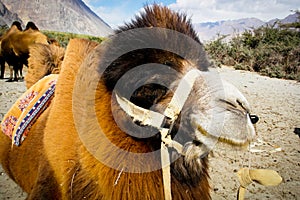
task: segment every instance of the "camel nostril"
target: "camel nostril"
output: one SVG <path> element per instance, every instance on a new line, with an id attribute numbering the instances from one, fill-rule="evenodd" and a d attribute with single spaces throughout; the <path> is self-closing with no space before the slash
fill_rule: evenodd
<path id="1" fill-rule="evenodd" d="M 250 113 L 249 117 L 250 115 L 250 119 L 252 124 L 256 124 L 259 120 L 259 117 L 255 115 L 251 115 Z"/>
<path id="2" fill-rule="evenodd" d="M 197 146 L 200 146 L 202 143 L 201 142 L 197 140 L 193 140 L 193 144 Z"/>

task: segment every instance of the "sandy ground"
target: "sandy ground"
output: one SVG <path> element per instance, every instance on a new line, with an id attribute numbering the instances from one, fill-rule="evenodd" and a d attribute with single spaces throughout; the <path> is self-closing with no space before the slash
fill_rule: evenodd
<path id="1" fill-rule="evenodd" d="M 214 154 L 210 156 L 210 170 L 212 193 L 212 199 L 236 199 L 236 193 L 239 185 L 235 172 L 242 167 L 247 167 L 263 169 L 271 169 L 276 171 L 282 176 L 283 180 L 279 186 L 273 187 L 269 187 L 261 186 L 257 183 L 253 183 L 247 187 L 246 199 L 252 200 L 265 199 L 300 199 L 300 139 L 294 132 L 295 128 L 300 128 L 300 82 L 276 79 L 260 76 L 255 73 L 243 71 L 237 71 L 227 67 L 218 69 L 221 76 L 236 86 L 246 96 L 252 107 L 252 112 L 260 117 L 260 121 L 256 125 L 258 136 L 253 146 L 247 151 L 243 152 L 226 148 L 219 147 L 214 150 Z M 25 89 L 25 82 L 20 82 L 6 83 L 5 80 L 0 80 L 0 115 L 1 119 L 15 101 Z M 9 199 L 17 200 L 26 198 L 26 194 L 8 178 L 5 172 L 0 167 L 0 200 Z"/>

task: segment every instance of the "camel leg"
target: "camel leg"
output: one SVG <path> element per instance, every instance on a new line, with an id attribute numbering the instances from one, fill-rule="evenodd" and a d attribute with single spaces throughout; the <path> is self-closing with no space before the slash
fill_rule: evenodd
<path id="1" fill-rule="evenodd" d="M 23 71 L 23 65 L 22 64 L 20 65 L 19 74 L 21 76 L 19 76 L 22 81 L 24 79 L 22 71 Z"/>
<path id="2" fill-rule="evenodd" d="M 12 82 L 13 80 L 13 67 L 11 66 L 9 66 L 10 74 L 10 78 L 5 82 Z"/>
<path id="3" fill-rule="evenodd" d="M 0 79 L 4 79 L 5 67 L 5 62 L 3 58 L 0 58 L 1 71 L 0 75 Z"/>
<path id="4" fill-rule="evenodd" d="M 18 72 L 20 68 L 19 63 L 18 65 L 13 67 L 14 75 L 14 81 L 18 81 L 19 76 L 19 72 Z"/>

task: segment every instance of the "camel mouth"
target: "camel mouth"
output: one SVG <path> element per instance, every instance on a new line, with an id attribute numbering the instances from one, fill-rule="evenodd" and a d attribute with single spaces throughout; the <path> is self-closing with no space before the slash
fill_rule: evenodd
<path id="1" fill-rule="evenodd" d="M 243 94 L 234 86 L 226 81 L 222 80 L 222 85 L 211 86 L 210 98 L 207 102 L 206 110 L 201 109 L 201 105 L 189 113 L 189 118 L 194 131 L 193 136 L 195 140 L 199 141 L 211 149 L 218 143 L 222 145 L 228 145 L 234 147 L 247 147 L 256 136 L 254 124 L 258 122 L 259 117 L 250 113 L 251 109 L 249 103 Z M 199 105 L 207 99 L 199 97 Z"/>
<path id="2" fill-rule="evenodd" d="M 220 142 L 224 144 L 227 144 L 231 146 L 237 147 L 241 147 L 241 148 L 249 146 L 252 140 L 251 138 L 251 140 L 241 141 L 237 141 L 226 138 L 223 138 L 221 137 L 217 140 Z"/>

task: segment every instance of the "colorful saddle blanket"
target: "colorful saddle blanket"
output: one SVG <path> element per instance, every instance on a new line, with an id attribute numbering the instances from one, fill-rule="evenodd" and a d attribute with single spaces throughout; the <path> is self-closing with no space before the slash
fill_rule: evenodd
<path id="1" fill-rule="evenodd" d="M 11 108 L 8 112 L 4 117 L 1 123 L 2 132 L 13 140 L 11 142 L 17 146 L 20 146 L 21 144 L 28 135 L 30 129 L 34 123 L 44 110 L 49 106 L 52 99 L 53 99 L 56 85 L 56 81 L 59 75 L 55 74 L 52 74 L 47 76 L 46 76 L 35 84 L 22 95 Z"/>

